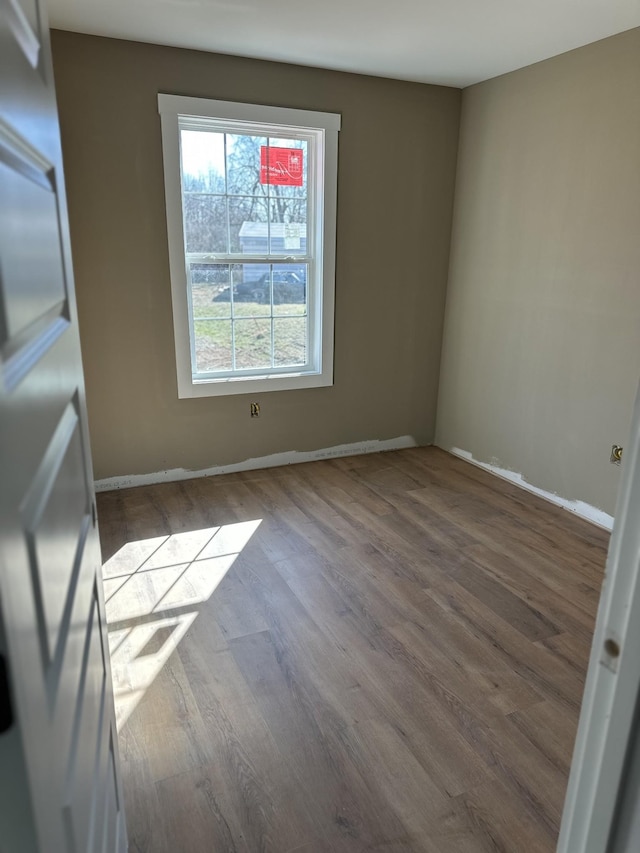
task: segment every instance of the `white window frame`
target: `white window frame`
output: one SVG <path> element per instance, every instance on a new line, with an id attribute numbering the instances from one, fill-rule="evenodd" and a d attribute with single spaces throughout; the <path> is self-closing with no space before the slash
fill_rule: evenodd
<path id="1" fill-rule="evenodd" d="M 333 373 L 338 130 L 341 122 L 338 114 L 170 95 L 158 94 L 158 106 L 161 120 L 170 269 L 178 391 L 178 398 L 226 395 L 329 386 L 333 384 Z M 309 273 L 307 278 L 309 361 L 305 369 L 289 368 L 283 370 L 239 371 L 218 377 L 197 378 L 193 373 L 191 318 L 182 209 L 182 190 L 180 140 L 180 120 L 214 119 L 227 123 L 241 133 L 249 127 L 266 135 L 285 137 L 287 132 L 296 129 L 314 138 L 315 155 L 307 180 L 313 210 L 314 228 L 310 223 L 307 242 Z M 228 256 L 212 254 L 210 263 L 239 263 L 241 255 L 230 261 Z M 277 262 L 276 256 L 270 256 L 265 263 Z"/>

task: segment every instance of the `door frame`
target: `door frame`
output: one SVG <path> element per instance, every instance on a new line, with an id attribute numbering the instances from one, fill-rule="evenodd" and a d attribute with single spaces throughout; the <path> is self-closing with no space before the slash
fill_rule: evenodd
<path id="1" fill-rule="evenodd" d="M 627 762 L 633 748 L 636 731 L 636 708 L 640 685 L 640 387 L 636 399 L 629 442 L 624 451 L 622 476 L 594 635 L 559 839 L 557 853 L 604 853 L 609 850 L 625 790 Z"/>

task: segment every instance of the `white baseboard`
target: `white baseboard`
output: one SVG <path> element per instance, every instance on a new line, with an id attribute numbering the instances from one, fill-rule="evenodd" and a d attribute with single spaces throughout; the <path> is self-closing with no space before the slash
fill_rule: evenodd
<path id="1" fill-rule="evenodd" d="M 614 518 L 603 511 L 579 500 L 571 501 L 561 497 L 554 493 L 539 488 L 528 483 L 521 474 L 486 463 L 475 460 L 469 451 L 455 448 L 443 448 L 452 454 L 468 462 L 518 486 L 608 531 L 612 530 Z"/>
<path id="2" fill-rule="evenodd" d="M 95 491 L 99 492 L 213 476 L 237 472 L 262 469 L 338 457 L 360 455 L 415 447 L 419 445 L 412 436 L 407 435 L 387 440 L 373 440 L 341 445 L 313 451 L 289 451 L 245 460 L 241 462 L 199 470 L 173 469 L 147 474 L 138 474 L 108 478 L 95 481 Z"/>

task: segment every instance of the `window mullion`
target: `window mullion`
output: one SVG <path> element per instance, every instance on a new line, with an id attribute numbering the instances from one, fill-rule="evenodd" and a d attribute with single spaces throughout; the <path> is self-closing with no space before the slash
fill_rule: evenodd
<path id="1" fill-rule="evenodd" d="M 236 357 L 235 334 L 235 318 L 232 317 L 230 321 L 231 323 L 231 344 L 232 366 L 232 371 L 236 371 Z"/>
<path id="2" fill-rule="evenodd" d="M 272 199 L 270 173 L 270 160 L 271 154 L 270 138 L 267 138 L 267 253 L 271 255 L 271 209 Z"/>
<path id="3" fill-rule="evenodd" d="M 271 266 L 270 275 L 270 311 L 271 315 L 270 319 L 271 337 L 271 368 L 275 367 L 275 347 L 274 324 L 274 304 L 273 281 L 273 269 Z"/>
<path id="4" fill-rule="evenodd" d="M 235 336 L 235 312 L 234 289 L 234 272 L 230 264 L 229 269 L 229 280 L 230 302 L 230 311 L 231 317 L 230 321 L 231 325 L 231 344 L 232 366 L 232 370 L 236 371 L 236 359 Z"/>
<path id="5" fill-rule="evenodd" d="M 312 260 L 311 255 L 303 255 L 297 256 L 287 255 L 287 256 L 275 254 L 269 255 L 245 254 L 201 253 L 185 253 L 185 257 L 188 263 L 217 264 L 224 264 L 228 263 L 235 264 L 243 263 L 252 264 L 269 264 L 274 263 L 286 265 L 287 264 L 310 264 Z"/>
<path id="6" fill-rule="evenodd" d="M 195 372 L 196 362 L 195 333 L 195 321 L 193 309 L 191 273 L 190 264 L 186 269 L 187 285 L 187 301 L 188 321 L 191 332 L 189 336 L 189 343 L 191 355 L 192 372 Z"/>

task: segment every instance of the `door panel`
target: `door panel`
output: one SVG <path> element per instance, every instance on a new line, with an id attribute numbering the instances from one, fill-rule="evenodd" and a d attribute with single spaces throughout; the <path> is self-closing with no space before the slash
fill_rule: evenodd
<path id="1" fill-rule="evenodd" d="M 13 387 L 31 368 L 50 340 L 53 326 L 65 331 L 67 318 L 67 303 L 57 200 L 52 180 L 55 171 L 49 162 L 38 154 L 26 140 L 4 123 L 0 116 L 0 197 L 3 203 L 0 207 L 0 253 L 3 281 L 0 305 L 0 343 L 3 349 L 3 371 L 6 386 Z M 28 243 L 20 237 L 27 228 L 32 236 Z"/>
<path id="2" fill-rule="evenodd" d="M 6 814 L 0 801 L 0 830 L 4 853 L 119 853 L 127 848 L 120 787 L 116 731 L 90 459 L 58 129 L 48 43 L 42 8 L 33 0 L 0 0 L 0 466 L 0 650 L 8 663 L 14 723 L 7 733 L 0 735 L 0 796 L 12 791 L 13 809 Z"/>
<path id="3" fill-rule="evenodd" d="M 106 693 L 104 655 L 102 646 L 98 602 L 94 595 L 87 631 L 80 684 L 74 717 L 74 727 L 67 774 L 67 788 L 64 807 L 65 821 L 70 850 L 95 850 L 92 835 L 92 815 L 94 799 L 100 790 L 98 785 L 96 791 L 85 785 L 86 777 L 98 780 L 99 776 L 99 760 L 101 752 L 102 720 Z"/>
<path id="4" fill-rule="evenodd" d="M 33 68 L 37 68 L 41 48 L 39 35 L 40 23 L 37 0 L 5 0 L 4 5 L 7 22 L 17 43 L 23 51 L 26 58 Z"/>
<path id="5" fill-rule="evenodd" d="M 64 274 L 62 260 L 56 198 L 47 175 L 37 170 L 37 165 L 16 154 L 12 159 L 0 127 L 0 197 L 4 201 L 0 213 L 0 254 L 3 258 L 5 333 L 8 338 L 15 338 L 17 334 L 43 315 L 48 310 L 60 305 L 65 299 Z M 32 234 L 32 245 L 26 245 L 20 237 L 26 223 Z M 17 207 L 22 211 L 19 217 L 13 214 Z"/>
<path id="6" fill-rule="evenodd" d="M 85 541 L 86 526 L 90 518 L 90 505 L 84 479 L 85 472 L 83 451 L 79 430 L 79 421 L 75 406 L 71 401 L 65 410 L 33 480 L 23 505 L 22 522 L 25 533 L 38 619 L 38 626 L 45 674 L 52 662 L 57 644 L 64 640 L 65 634 L 61 632 L 65 608 L 73 601 L 77 576 L 76 566 L 80 564 Z"/>

